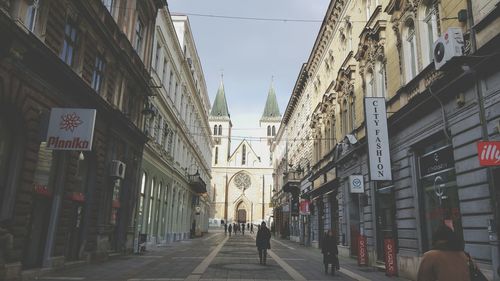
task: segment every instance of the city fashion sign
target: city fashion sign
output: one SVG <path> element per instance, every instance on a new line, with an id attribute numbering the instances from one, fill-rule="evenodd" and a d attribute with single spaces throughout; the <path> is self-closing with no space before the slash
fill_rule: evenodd
<path id="1" fill-rule="evenodd" d="M 350 192 L 353 193 L 364 193 L 364 182 L 363 175 L 350 175 L 349 178 Z"/>
<path id="2" fill-rule="evenodd" d="M 500 141 L 481 141 L 477 143 L 479 161 L 481 166 L 500 166 Z"/>
<path id="3" fill-rule="evenodd" d="M 96 113 L 95 109 L 63 108 L 52 108 L 50 116 L 46 142 L 47 142 L 47 148 L 55 150 L 66 150 L 89 151 L 92 149 L 92 144 Z"/>
<path id="4" fill-rule="evenodd" d="M 385 100 L 383 97 L 366 97 L 364 101 L 365 103 L 365 116 L 366 130 L 368 141 L 370 179 L 373 181 L 392 180 L 389 145 Z"/>

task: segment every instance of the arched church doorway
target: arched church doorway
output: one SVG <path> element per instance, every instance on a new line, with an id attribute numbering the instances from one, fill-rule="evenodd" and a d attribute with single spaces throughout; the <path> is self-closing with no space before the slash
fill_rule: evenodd
<path id="1" fill-rule="evenodd" d="M 246 210 L 244 209 L 239 209 L 238 212 L 238 222 L 241 223 L 246 223 Z"/>

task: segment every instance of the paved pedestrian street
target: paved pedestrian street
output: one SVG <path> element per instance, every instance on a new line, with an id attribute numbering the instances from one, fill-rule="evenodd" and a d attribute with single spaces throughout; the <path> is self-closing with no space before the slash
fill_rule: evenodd
<path id="1" fill-rule="evenodd" d="M 248 234 L 244 235 L 240 234 L 229 236 L 217 230 L 200 238 L 174 243 L 160 247 L 149 248 L 144 255 L 117 256 L 103 262 L 79 265 L 74 267 L 45 273 L 37 278 L 41 280 L 53 281 L 62 280 L 129 281 L 197 280 L 364 280 L 402 280 L 404 279 L 386 277 L 383 272 L 367 268 L 360 268 L 355 265 L 353 260 L 341 260 L 341 270 L 334 276 L 324 274 L 321 253 L 317 248 L 303 247 L 291 241 L 271 239 L 272 250 L 268 252 L 267 265 L 260 265 L 255 244 L 255 236 Z"/>

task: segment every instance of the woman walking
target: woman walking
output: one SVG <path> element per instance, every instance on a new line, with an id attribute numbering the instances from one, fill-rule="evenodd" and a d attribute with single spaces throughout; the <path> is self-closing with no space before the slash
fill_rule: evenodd
<path id="1" fill-rule="evenodd" d="M 417 277 L 417 281 L 470 281 L 470 270 L 479 270 L 469 257 L 464 251 L 464 243 L 454 231 L 442 223 L 436 230 L 433 236 L 433 240 L 432 249 L 424 253 L 423 257 L 420 264 Z"/>
<path id="2" fill-rule="evenodd" d="M 271 248 L 270 246 L 270 242 L 271 234 L 269 230 L 266 226 L 266 222 L 262 222 L 260 227 L 257 233 L 256 240 L 256 244 L 259 254 L 260 265 L 261 264 L 266 265 L 267 251 L 267 250 Z"/>
<path id="3" fill-rule="evenodd" d="M 322 245 L 323 261 L 325 269 L 325 274 L 328 274 L 328 268 L 329 264 L 332 264 L 332 269 L 330 274 L 335 275 L 335 270 L 340 268 L 339 267 L 338 253 L 337 242 L 336 238 L 333 234 L 333 230 L 329 230 L 323 241 Z"/>

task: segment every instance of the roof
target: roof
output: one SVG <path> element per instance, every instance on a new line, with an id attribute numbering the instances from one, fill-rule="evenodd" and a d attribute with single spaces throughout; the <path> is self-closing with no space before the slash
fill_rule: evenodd
<path id="1" fill-rule="evenodd" d="M 229 118 L 230 116 L 225 95 L 224 84 L 223 86 L 223 81 L 221 78 L 221 81 L 212 109 L 210 113 L 210 116 L 215 117 L 227 117 Z"/>
<path id="2" fill-rule="evenodd" d="M 273 84 L 272 82 L 268 93 L 267 99 L 262 117 L 261 116 L 261 121 L 280 121 L 282 116 L 281 115 L 277 101 L 276 95 Z"/>

